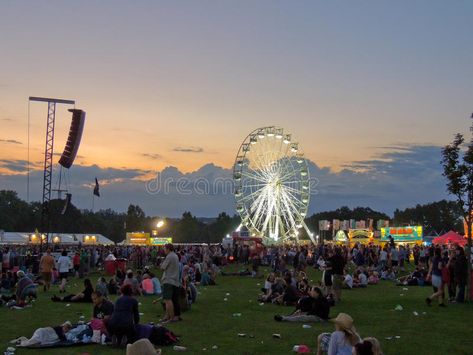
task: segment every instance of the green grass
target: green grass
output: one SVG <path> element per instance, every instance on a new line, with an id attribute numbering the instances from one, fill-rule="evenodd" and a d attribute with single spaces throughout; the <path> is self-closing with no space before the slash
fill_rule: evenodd
<path id="1" fill-rule="evenodd" d="M 265 304 L 261 307 L 255 299 L 264 280 L 245 277 L 219 277 L 217 286 L 201 288 L 198 303 L 194 305 L 191 311 L 183 314 L 184 322 L 169 325 L 170 329 L 182 337 L 182 345 L 188 347 L 188 354 L 290 354 L 294 344 L 305 344 L 315 351 L 316 338 L 319 333 L 333 331 L 333 324 L 313 324 L 311 329 L 303 329 L 301 323 L 276 323 L 272 318 L 276 313 L 287 314 L 292 308 Z M 424 302 L 425 297 L 431 293 L 431 287 L 408 287 L 407 291 L 388 282 L 360 290 L 343 291 L 343 301 L 331 310 L 331 317 L 345 311 L 354 318 L 356 327 L 362 337 L 373 336 L 379 339 L 385 354 L 473 354 L 473 333 L 471 329 L 472 304 L 450 305 L 444 310 L 436 306 L 427 307 Z M 30 336 L 37 327 L 59 324 L 65 320 L 77 321 L 80 313 L 91 315 L 91 305 L 73 304 L 68 308 L 62 303 L 52 303 L 49 299 L 53 292 L 58 292 L 56 285 L 50 293 L 41 293 L 34 307 L 18 311 L 0 308 L 1 329 L 0 342 L 6 350 L 8 340 L 22 335 Z M 125 350 L 118 350 L 99 345 L 82 347 L 41 350 L 18 349 L 16 354 L 51 354 L 72 355 L 86 353 L 93 355 L 105 354 L 125 354 Z M 162 313 L 161 308 L 151 303 L 152 298 L 140 297 L 142 322 L 156 322 Z M 315 281 L 320 279 L 320 273 L 310 271 L 309 276 Z M 70 284 L 77 284 L 73 289 L 80 290 L 80 280 L 75 279 Z M 244 333 L 255 337 L 238 338 L 237 333 Z M 281 333 L 282 339 L 272 339 L 272 333 Z M 393 311 L 397 304 L 403 305 L 404 311 Z M 175 353 L 171 348 L 163 348 L 163 354 Z M 386 338 L 400 335 L 400 339 L 386 340 Z M 242 313 L 241 317 L 233 317 L 232 313 Z M 211 350 L 214 345 L 218 346 L 218 350 Z M 413 311 L 419 312 L 419 316 L 414 316 Z M 97 280 L 98 275 L 93 275 L 92 279 Z"/>

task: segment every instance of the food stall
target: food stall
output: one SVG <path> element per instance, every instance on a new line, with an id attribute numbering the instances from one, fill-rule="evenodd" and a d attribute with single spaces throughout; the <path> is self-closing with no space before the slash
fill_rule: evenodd
<path id="1" fill-rule="evenodd" d="M 395 227 L 381 228 L 381 236 L 380 243 L 388 243 L 390 239 L 388 237 L 392 237 L 395 243 L 402 244 L 422 244 L 423 238 L 423 226 L 404 226 L 400 227 Z"/>
<path id="2" fill-rule="evenodd" d="M 364 244 L 369 244 L 373 242 L 374 235 L 373 231 L 367 228 L 363 228 L 361 229 L 349 229 L 348 234 L 349 241 L 350 245 L 353 245 L 357 243 Z"/>

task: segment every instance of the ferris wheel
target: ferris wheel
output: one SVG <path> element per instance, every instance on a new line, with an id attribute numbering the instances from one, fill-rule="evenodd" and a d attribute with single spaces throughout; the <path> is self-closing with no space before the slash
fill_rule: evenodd
<path id="1" fill-rule="evenodd" d="M 307 162 L 299 148 L 299 144 L 292 140 L 291 134 L 285 133 L 282 128 L 271 126 L 256 129 L 247 136 L 239 149 L 233 168 L 233 176 L 235 188 L 236 208 L 241 218 L 241 227 L 245 226 L 253 236 L 263 237 L 266 243 L 277 243 L 298 239 L 299 232 L 303 227 L 313 241 L 313 235 L 306 226 L 304 219 L 307 213 L 310 197 L 310 176 Z"/>

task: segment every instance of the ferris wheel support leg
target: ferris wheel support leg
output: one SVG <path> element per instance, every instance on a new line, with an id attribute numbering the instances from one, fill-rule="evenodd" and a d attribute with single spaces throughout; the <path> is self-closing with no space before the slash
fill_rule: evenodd
<path id="1" fill-rule="evenodd" d="M 316 244 L 316 242 L 314 238 L 313 232 L 311 232 L 305 222 L 303 220 L 302 224 L 310 239 L 315 246 Z"/>

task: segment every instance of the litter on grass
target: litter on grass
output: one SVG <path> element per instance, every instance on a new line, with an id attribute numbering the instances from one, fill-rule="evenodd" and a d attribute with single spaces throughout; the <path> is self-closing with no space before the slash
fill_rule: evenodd
<path id="1" fill-rule="evenodd" d="M 402 306 L 398 304 L 397 306 L 396 304 L 395 310 L 398 311 L 402 311 L 403 309 L 403 307 Z"/>

